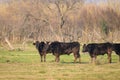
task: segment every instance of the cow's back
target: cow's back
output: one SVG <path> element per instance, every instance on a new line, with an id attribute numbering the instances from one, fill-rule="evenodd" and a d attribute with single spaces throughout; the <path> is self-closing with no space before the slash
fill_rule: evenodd
<path id="1" fill-rule="evenodd" d="M 80 46 L 79 42 L 68 42 L 70 43 L 66 42 L 68 43 L 64 42 L 60 42 L 54 41 L 56 42 L 52 42 L 50 45 L 50 47 L 53 53 L 66 54 L 67 54 L 71 53 L 75 50 L 79 51 L 80 47 Z"/>
<path id="2" fill-rule="evenodd" d="M 93 43 L 89 44 L 86 46 L 87 52 L 92 53 L 96 53 L 97 55 L 102 54 L 100 55 L 107 53 L 108 49 L 111 49 L 112 51 L 112 44 L 107 42 L 108 43 Z"/>

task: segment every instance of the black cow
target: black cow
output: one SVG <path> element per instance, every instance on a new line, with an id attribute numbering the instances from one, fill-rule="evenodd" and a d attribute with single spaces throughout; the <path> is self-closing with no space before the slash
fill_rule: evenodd
<path id="1" fill-rule="evenodd" d="M 79 63 L 80 61 L 80 56 L 79 52 L 80 50 L 80 46 L 79 42 L 69 42 L 71 43 L 60 42 L 54 41 L 56 42 L 52 42 L 49 47 L 49 50 L 51 50 L 53 54 L 56 58 L 55 59 L 56 62 L 59 62 L 60 61 L 60 57 L 59 59 L 60 55 L 66 54 L 68 55 L 72 53 L 73 53 L 75 58 L 74 62 L 76 62 L 77 58 L 79 58 Z"/>
<path id="2" fill-rule="evenodd" d="M 119 55 L 119 63 L 120 61 L 120 43 L 113 43 L 113 52 L 114 50 L 116 54 Z"/>
<path id="3" fill-rule="evenodd" d="M 85 44 L 84 43 L 82 52 L 88 52 L 91 58 L 91 62 L 93 62 L 93 60 L 96 60 L 97 56 L 98 55 L 102 55 L 107 54 L 108 56 L 109 63 L 111 63 L 111 58 L 112 48 L 112 44 L 108 42 L 106 43 L 92 43 L 87 45 Z"/>
<path id="4" fill-rule="evenodd" d="M 44 43 L 46 42 L 41 42 L 37 41 L 32 44 L 35 45 L 37 50 L 38 50 L 39 53 L 41 58 L 41 62 L 43 62 L 43 55 L 44 57 L 44 62 L 46 62 L 46 53 L 52 53 L 50 52 L 52 51 L 48 50 L 49 44 L 49 42 Z"/>

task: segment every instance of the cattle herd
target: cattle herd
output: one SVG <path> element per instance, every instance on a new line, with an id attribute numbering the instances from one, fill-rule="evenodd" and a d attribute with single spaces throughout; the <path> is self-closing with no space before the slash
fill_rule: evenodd
<path id="1" fill-rule="evenodd" d="M 46 54 L 48 53 L 52 53 L 55 57 L 55 62 L 59 62 L 60 60 L 60 55 L 66 54 L 69 55 L 72 53 L 73 53 L 75 60 L 74 58 L 74 62 L 76 62 L 78 58 L 79 62 L 81 62 L 80 57 L 80 43 L 78 42 L 60 42 L 56 41 L 52 42 L 42 42 L 36 41 L 32 44 L 35 45 L 37 50 L 38 50 L 39 53 L 41 58 L 41 62 L 43 62 L 43 58 L 45 63 L 46 59 Z M 107 42 L 105 43 L 96 43 L 84 44 L 82 50 L 82 52 L 88 52 L 91 58 L 91 62 L 95 62 L 96 59 L 98 55 L 102 55 L 107 54 L 108 58 L 108 62 L 111 63 L 112 61 L 111 55 L 113 50 L 119 57 L 119 62 L 120 60 L 120 43 L 113 43 Z"/>

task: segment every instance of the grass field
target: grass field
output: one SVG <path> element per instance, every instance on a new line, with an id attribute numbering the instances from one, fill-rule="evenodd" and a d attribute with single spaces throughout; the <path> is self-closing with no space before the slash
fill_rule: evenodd
<path id="1" fill-rule="evenodd" d="M 17 51 L 19 50 L 13 51 L 8 51 L 1 48 L 0 49 L 0 80 L 69 80 L 67 79 L 72 80 L 120 80 L 120 64 L 118 61 L 118 56 L 114 54 L 112 56 L 112 62 L 111 64 L 107 63 L 107 57 L 106 55 L 102 56 L 99 56 L 97 59 L 97 63 L 95 64 L 88 63 L 90 62 L 90 58 L 88 54 L 85 54 L 81 53 L 81 62 L 83 63 L 73 63 L 74 58 L 73 55 L 63 55 L 59 58 L 61 59 L 59 63 L 54 62 L 54 57 L 52 54 L 48 54 L 47 57 L 47 62 L 40 62 L 40 58 L 38 53 L 34 46 L 30 45 L 31 46 L 24 51 Z"/>

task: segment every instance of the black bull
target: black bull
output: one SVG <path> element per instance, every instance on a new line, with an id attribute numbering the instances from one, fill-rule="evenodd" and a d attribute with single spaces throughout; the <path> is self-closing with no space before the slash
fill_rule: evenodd
<path id="1" fill-rule="evenodd" d="M 77 58 L 79 58 L 79 63 L 80 61 L 80 56 L 79 52 L 80 50 L 80 46 L 79 42 L 69 42 L 71 43 L 60 42 L 54 41 L 56 42 L 48 43 L 36 41 L 36 42 L 32 44 L 36 45 L 36 47 L 38 50 L 41 57 L 41 63 L 43 61 L 42 58 L 44 55 L 44 61 L 46 61 L 46 53 L 54 53 L 52 54 L 56 57 L 55 60 L 57 62 L 61 61 L 60 60 L 60 55 L 67 54 L 68 55 L 72 53 L 73 53 L 73 54 L 75 58 L 74 62 L 76 62 Z"/>
<path id="2" fill-rule="evenodd" d="M 75 63 L 78 57 L 80 63 L 80 52 L 79 54 L 80 50 L 80 46 L 79 42 L 73 42 L 67 43 L 63 42 L 59 42 L 55 41 L 57 42 L 52 42 L 49 47 L 50 49 L 48 50 L 51 50 L 53 54 L 56 58 L 55 59 L 56 62 L 59 62 L 60 60 L 60 55 L 67 54 L 68 55 L 72 53 L 73 53 L 75 60 L 74 61 Z"/>
<path id="3" fill-rule="evenodd" d="M 113 51 L 115 51 L 115 52 L 119 57 L 119 63 L 120 61 L 120 43 L 114 43 L 113 46 Z"/>
<path id="4" fill-rule="evenodd" d="M 51 52 L 48 50 L 49 45 L 48 41 L 47 43 L 43 42 L 42 42 L 37 41 L 32 44 L 35 45 L 37 50 L 38 50 L 39 54 L 41 58 L 41 62 L 43 62 L 43 56 L 44 58 L 44 62 L 46 62 L 46 54 Z"/>
<path id="5" fill-rule="evenodd" d="M 85 44 L 84 44 L 82 53 L 83 52 L 88 52 L 91 58 L 92 63 L 94 59 L 95 61 L 97 57 L 97 55 L 102 55 L 107 54 L 108 56 L 108 62 L 111 63 L 111 55 L 113 48 L 113 44 L 109 43 L 92 43 L 87 45 Z"/>

